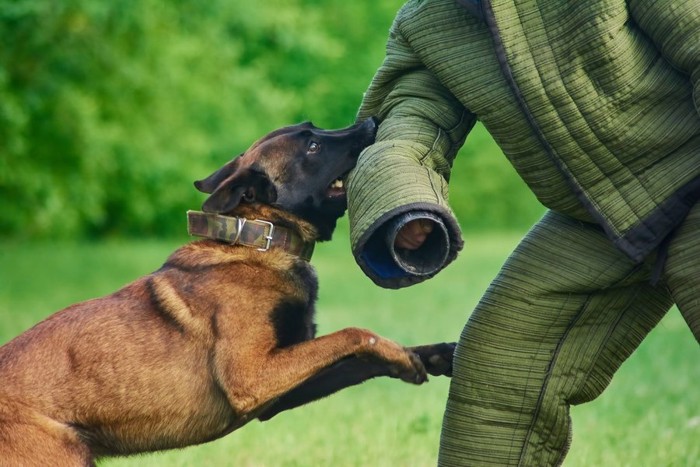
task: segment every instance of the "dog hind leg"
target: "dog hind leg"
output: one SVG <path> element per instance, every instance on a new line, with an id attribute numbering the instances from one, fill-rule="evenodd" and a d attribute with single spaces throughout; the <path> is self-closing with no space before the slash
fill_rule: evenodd
<path id="1" fill-rule="evenodd" d="M 11 421 L 0 420 L 0 467 L 28 466 L 47 466 L 51 465 L 68 467 L 77 466 L 95 466 L 94 459 L 89 449 L 70 428 L 52 421 L 51 424 L 38 424 L 17 419 Z"/>

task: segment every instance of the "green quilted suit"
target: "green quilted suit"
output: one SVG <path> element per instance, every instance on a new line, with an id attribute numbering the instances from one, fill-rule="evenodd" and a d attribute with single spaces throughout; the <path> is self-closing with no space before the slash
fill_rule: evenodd
<path id="1" fill-rule="evenodd" d="M 364 151 L 348 182 L 352 251 L 365 274 L 384 287 L 404 287 L 433 276 L 441 268 L 425 272 L 418 263 L 437 256 L 444 268 L 463 247 L 458 225 L 448 205 L 448 183 L 452 161 L 476 121 L 481 121 L 539 200 L 549 209 L 512 254 L 468 320 L 461 336 L 443 426 L 439 460 L 442 465 L 556 465 L 562 463 L 570 442 L 569 405 L 591 401 L 604 390 L 616 370 L 674 303 L 700 341 L 700 134 L 700 0 L 593 0 L 586 2 L 543 0 L 411 0 L 400 10 L 391 29 L 385 59 L 365 95 L 358 117 L 377 116 L 381 122 L 376 143 Z M 398 267 L 403 253 L 392 250 L 391 225 L 414 216 L 436 218 L 445 234 L 422 247 L 428 254 L 403 257 L 404 264 L 416 263 L 414 268 Z"/>

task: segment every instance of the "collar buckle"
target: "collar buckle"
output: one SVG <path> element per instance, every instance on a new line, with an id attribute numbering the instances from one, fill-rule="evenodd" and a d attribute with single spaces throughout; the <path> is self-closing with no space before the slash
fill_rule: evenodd
<path id="1" fill-rule="evenodd" d="M 254 222 L 262 223 L 269 228 L 268 232 L 263 237 L 266 241 L 265 247 L 257 248 L 258 252 L 259 251 L 265 252 L 269 250 L 272 242 L 274 230 L 274 224 L 268 221 L 257 219 L 255 219 Z"/>

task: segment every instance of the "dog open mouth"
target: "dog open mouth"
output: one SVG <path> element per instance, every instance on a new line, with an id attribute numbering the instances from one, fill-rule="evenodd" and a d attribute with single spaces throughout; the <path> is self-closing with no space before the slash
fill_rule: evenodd
<path id="1" fill-rule="evenodd" d="M 346 191 L 345 187 L 346 185 L 347 173 L 335 179 L 327 188 L 326 193 L 327 198 L 333 199 L 343 197 L 346 195 Z"/>

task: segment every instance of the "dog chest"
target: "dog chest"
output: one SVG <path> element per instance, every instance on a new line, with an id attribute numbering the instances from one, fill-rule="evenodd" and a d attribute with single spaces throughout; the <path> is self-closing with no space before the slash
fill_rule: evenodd
<path id="1" fill-rule="evenodd" d="M 283 296 L 270 313 L 270 320 L 275 332 L 278 347 L 286 347 L 315 337 L 316 329 L 314 321 L 314 306 L 318 292 L 318 286 L 316 274 L 312 267 L 307 262 L 299 262 L 289 271 L 290 281 L 293 285 L 296 293 Z"/>

